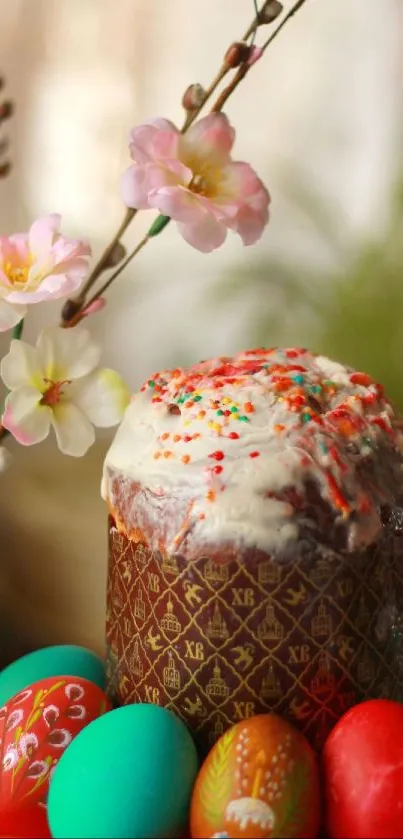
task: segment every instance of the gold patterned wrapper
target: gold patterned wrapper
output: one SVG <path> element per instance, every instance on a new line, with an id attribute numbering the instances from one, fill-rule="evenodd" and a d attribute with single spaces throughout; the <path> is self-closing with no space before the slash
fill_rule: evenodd
<path id="1" fill-rule="evenodd" d="M 374 548 L 348 558 L 331 551 L 304 551 L 293 563 L 278 563 L 261 553 L 246 554 L 226 564 L 217 564 L 207 555 L 194 560 L 155 552 L 142 542 L 130 541 L 124 533 L 118 532 L 111 519 L 107 605 L 108 691 L 117 704 L 148 702 L 158 703 L 174 711 L 188 726 L 203 754 L 229 726 L 244 718 L 273 711 L 293 722 L 318 750 L 338 718 L 352 705 L 368 697 L 403 698 L 403 675 L 400 618 L 402 541 L 388 533 Z"/>

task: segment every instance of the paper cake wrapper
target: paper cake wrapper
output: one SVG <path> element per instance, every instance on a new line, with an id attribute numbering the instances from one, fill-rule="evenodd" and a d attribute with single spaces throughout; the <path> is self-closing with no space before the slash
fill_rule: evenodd
<path id="1" fill-rule="evenodd" d="M 302 555 L 296 562 L 284 565 L 263 556 L 248 562 L 243 555 L 228 564 L 216 565 L 207 555 L 192 562 L 180 556 L 167 556 L 151 550 L 148 545 L 131 541 L 111 524 L 107 603 L 107 674 L 109 695 L 118 704 L 153 702 L 172 710 L 187 724 L 203 754 L 228 727 L 244 718 L 273 711 L 293 722 L 318 750 L 336 721 L 349 707 L 368 697 L 403 698 L 403 659 L 400 623 L 402 582 L 399 572 L 403 542 L 391 535 L 365 554 L 347 559 L 333 552 Z"/>

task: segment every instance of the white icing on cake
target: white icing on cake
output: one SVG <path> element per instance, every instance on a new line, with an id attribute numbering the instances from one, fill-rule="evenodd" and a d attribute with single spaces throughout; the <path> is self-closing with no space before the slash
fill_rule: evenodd
<path id="1" fill-rule="evenodd" d="M 298 537 L 298 523 L 293 504 L 280 494 L 290 487 L 302 494 L 307 481 L 314 481 L 339 518 L 349 525 L 351 549 L 369 544 L 381 528 L 378 506 L 382 500 L 393 501 L 393 491 L 381 477 L 378 483 L 376 462 L 378 449 L 396 453 L 396 463 L 400 468 L 401 435 L 393 426 L 393 409 L 383 394 L 383 389 L 367 376 L 304 350 L 259 350 L 239 354 L 232 359 L 214 359 L 185 370 L 164 371 L 156 375 L 134 396 L 106 457 L 103 482 L 103 496 L 115 507 L 111 478 L 118 475 L 128 485 L 133 481 L 160 497 L 173 495 L 189 501 L 185 529 L 202 543 L 236 542 L 276 553 Z M 358 468 L 362 463 L 374 464 L 370 492 Z M 179 527 L 169 550 L 179 549 L 183 533 Z"/>

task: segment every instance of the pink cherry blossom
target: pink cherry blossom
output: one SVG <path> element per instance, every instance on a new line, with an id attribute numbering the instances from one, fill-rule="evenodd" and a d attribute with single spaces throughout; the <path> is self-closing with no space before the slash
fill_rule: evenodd
<path id="1" fill-rule="evenodd" d="M 260 237 L 269 218 L 270 194 L 248 163 L 234 162 L 230 156 L 236 133 L 223 113 L 213 113 L 196 122 L 183 136 L 170 121 L 159 119 L 134 129 L 130 136 L 130 153 L 135 163 L 124 173 L 122 181 L 122 197 L 128 207 L 140 209 L 152 207 L 176 221 L 180 232 L 188 243 L 203 252 L 211 252 L 225 242 L 228 228 L 237 232 L 245 245 L 254 244 Z"/>
<path id="2" fill-rule="evenodd" d="M 28 304 L 51 300 L 75 293 L 79 289 L 88 269 L 86 257 L 92 254 L 88 244 L 77 240 L 66 238 L 59 232 L 61 221 L 60 215 L 54 214 L 39 219 L 33 223 L 28 233 L 16 234 L 9 237 L 0 236 L 0 332 L 12 328 L 25 316 Z"/>

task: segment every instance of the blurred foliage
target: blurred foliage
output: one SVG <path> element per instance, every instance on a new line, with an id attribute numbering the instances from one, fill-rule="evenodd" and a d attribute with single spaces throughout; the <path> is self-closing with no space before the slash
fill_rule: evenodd
<path id="1" fill-rule="evenodd" d="M 297 204 L 312 221 L 324 242 L 334 253 L 333 263 L 339 267 L 325 271 L 311 265 L 286 259 L 268 257 L 263 261 L 249 264 L 248 268 L 235 268 L 221 282 L 215 292 L 222 301 L 241 294 L 250 313 L 250 325 L 246 337 L 249 346 L 295 345 L 304 346 L 369 373 L 385 385 L 388 394 L 403 411 L 403 179 L 393 194 L 386 228 L 377 239 L 361 241 L 347 247 L 340 226 L 321 199 L 294 184 L 293 191 Z"/>

